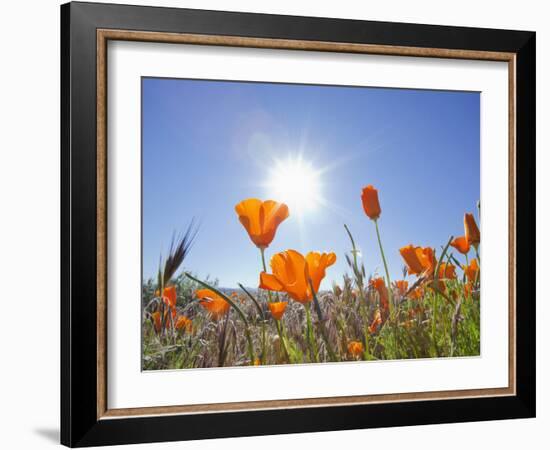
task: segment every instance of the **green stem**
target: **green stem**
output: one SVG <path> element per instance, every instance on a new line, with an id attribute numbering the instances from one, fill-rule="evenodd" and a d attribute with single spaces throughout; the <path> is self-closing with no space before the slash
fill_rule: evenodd
<path id="1" fill-rule="evenodd" d="M 263 247 L 259 247 L 260 250 L 262 263 L 263 271 L 267 273 L 267 267 L 265 257 L 265 248 Z M 268 295 L 268 299 L 270 303 L 272 302 L 272 298 L 271 293 L 268 289 L 267 293 Z"/>
<path id="2" fill-rule="evenodd" d="M 438 294 L 440 294 L 449 301 L 451 300 L 444 294 L 439 289 L 439 271 L 441 264 L 452 241 L 454 236 L 450 236 L 448 241 L 442 252 L 442 253 L 437 262 L 434 273 L 434 278 L 432 283 L 434 294 L 434 298 L 432 302 L 432 340 L 436 356 L 438 352 L 437 348 L 436 339 L 436 318 L 437 298 Z"/>
<path id="3" fill-rule="evenodd" d="M 262 263 L 262 264 L 264 272 L 267 272 L 267 269 L 265 257 L 265 249 L 264 247 L 260 247 L 259 246 L 261 255 Z"/>
<path id="4" fill-rule="evenodd" d="M 175 327 L 171 309 L 169 307 L 168 312 L 168 313 L 170 321 L 170 326 L 173 344 L 175 345 L 176 343 L 176 337 L 177 335 Z"/>
<path id="5" fill-rule="evenodd" d="M 260 315 L 261 324 L 262 332 L 262 363 L 265 364 L 267 356 L 266 337 L 266 319 L 263 311 L 259 303 L 255 297 L 240 283 L 237 284 L 253 302 L 257 309 Z"/>
<path id="6" fill-rule="evenodd" d="M 290 359 L 286 345 L 283 332 L 282 333 L 282 328 L 283 324 L 279 320 L 275 320 L 276 327 L 279 337 L 283 351 L 283 352 L 288 363 L 290 363 Z"/>
<path id="7" fill-rule="evenodd" d="M 378 223 L 378 219 L 374 220 L 377 236 L 378 242 L 383 262 L 386 275 L 386 280 L 388 292 L 389 300 L 390 313 L 390 317 L 394 317 L 393 306 L 393 294 L 391 285 L 391 281 L 388 267 L 380 235 Z"/>
<path id="8" fill-rule="evenodd" d="M 262 332 L 262 354 L 261 356 L 262 364 L 266 365 L 267 361 L 267 354 L 266 335 L 266 331 L 265 322 L 262 321 L 262 328 L 261 326 Z"/>
<path id="9" fill-rule="evenodd" d="M 432 342 L 435 356 L 438 356 L 437 344 L 436 341 L 436 319 L 437 297 L 437 291 L 434 290 L 432 304 Z"/>
<path id="10" fill-rule="evenodd" d="M 333 350 L 328 337 L 325 326 L 324 318 L 314 289 L 313 284 L 311 279 L 309 279 L 310 288 L 312 292 L 314 305 L 318 316 L 319 324 L 319 329 L 320 327 L 322 337 L 325 342 L 330 359 L 334 362 L 338 361 L 338 360 Z"/>
<path id="11" fill-rule="evenodd" d="M 166 325 L 165 316 L 164 312 L 165 312 L 164 304 L 163 300 L 164 284 L 164 279 L 161 268 L 159 265 L 158 278 L 159 301 L 160 300 L 159 306 L 160 320 L 161 326 L 159 332 L 159 337 L 162 337 L 164 334 L 164 330 Z"/>
<path id="12" fill-rule="evenodd" d="M 245 335 L 247 340 L 249 356 L 251 360 L 251 365 L 254 365 L 255 361 L 254 351 L 252 341 L 249 330 L 249 329 L 246 325 L 245 330 Z"/>
<path id="13" fill-rule="evenodd" d="M 265 321 L 263 321 L 262 324 L 262 361 L 265 365 L 266 351 L 266 338 Z M 265 258 L 265 248 L 260 246 L 260 250 L 263 270 L 265 272 L 267 272 L 267 268 Z M 267 291 L 269 303 L 272 303 L 272 298 L 271 293 L 269 290 Z"/>
<path id="14" fill-rule="evenodd" d="M 228 320 L 228 314 L 224 320 L 223 326 L 218 322 L 218 336 L 219 340 L 218 344 L 219 346 L 218 363 L 218 367 L 223 367 L 225 362 L 226 352 L 226 336 Z M 221 326 L 221 331 L 220 329 Z"/>
<path id="15" fill-rule="evenodd" d="M 478 262 L 478 269 L 475 277 L 474 284 L 476 286 L 478 285 L 479 281 L 481 265 L 480 259 L 477 247 L 475 247 L 475 251 Z"/>
<path id="16" fill-rule="evenodd" d="M 237 283 L 238 285 L 253 302 L 257 309 L 259 313 L 262 320 L 265 321 L 265 316 L 263 311 L 259 303 L 255 297 L 240 283 Z"/>
<path id="17" fill-rule="evenodd" d="M 387 322 L 394 324 L 393 329 L 394 332 L 393 335 L 396 353 L 397 352 L 398 342 L 398 336 L 397 336 L 399 317 L 394 313 L 393 295 L 390 276 L 388 267 L 380 235 L 378 223 L 378 219 L 374 219 L 375 226 L 377 237 L 378 242 L 384 266 L 386 277 L 386 281 L 388 293 L 389 301 L 389 318 Z"/>
<path id="18" fill-rule="evenodd" d="M 311 362 L 317 362 L 316 352 L 312 327 L 311 315 L 310 312 L 310 304 L 306 303 L 304 306 L 306 310 L 306 331 L 310 352 L 310 356 Z"/>

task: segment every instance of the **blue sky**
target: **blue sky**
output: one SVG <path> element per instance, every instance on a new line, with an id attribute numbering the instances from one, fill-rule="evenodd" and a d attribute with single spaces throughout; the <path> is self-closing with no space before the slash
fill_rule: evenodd
<path id="1" fill-rule="evenodd" d="M 146 280 L 157 272 L 160 254 L 166 255 L 173 232 L 183 231 L 193 216 L 201 223 L 199 236 L 184 266 L 202 278 L 208 275 L 219 279 L 221 287 L 235 287 L 238 281 L 248 286 L 257 286 L 260 261 L 258 249 L 251 243 L 234 210 L 235 204 L 246 198 L 273 199 L 273 188 L 266 185 L 275 161 L 299 157 L 318 172 L 320 204 L 307 211 L 290 211 L 290 216 L 280 227 L 267 255 L 290 248 L 300 251 L 335 251 L 338 263 L 329 268 L 322 288 L 329 288 L 333 280 L 340 281 L 347 268 L 344 255 L 351 249 L 343 224 L 349 226 L 361 251 L 367 273 L 383 274 L 374 225 L 363 213 L 360 196 L 362 187 L 372 183 L 378 190 L 382 211 L 379 223 L 392 279 L 401 278 L 402 260 L 397 249 L 410 243 L 439 249 L 451 236 L 463 235 L 463 212 L 474 212 L 480 189 L 479 93 L 416 90 L 144 78 L 142 94 L 143 134 L 143 275 Z"/>

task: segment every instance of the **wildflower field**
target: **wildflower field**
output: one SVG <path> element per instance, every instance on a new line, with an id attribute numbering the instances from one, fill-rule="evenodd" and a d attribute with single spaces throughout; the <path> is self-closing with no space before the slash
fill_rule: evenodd
<path id="1" fill-rule="evenodd" d="M 201 238 L 192 222 L 183 237 L 173 240 L 169 253 L 160 264 L 157 277 L 144 282 L 142 289 L 142 364 L 143 370 L 155 370 L 234 366 L 244 366 L 469 356 L 480 355 L 480 233 L 473 213 L 464 213 L 464 236 L 451 236 L 436 249 L 405 242 L 401 248 L 384 248 L 382 236 L 383 220 L 378 191 L 369 184 L 357 197 L 357 206 L 365 212 L 365 226 L 370 231 L 368 247 L 377 250 L 384 271 L 382 276 L 371 276 L 361 262 L 352 230 L 342 223 L 342 230 L 349 238 L 349 250 L 343 253 L 310 251 L 306 255 L 292 249 L 270 254 L 270 245 L 276 238 L 277 230 L 294 217 L 286 204 L 275 200 L 246 199 L 235 206 L 235 220 L 239 220 L 252 245 L 257 247 L 258 282 L 254 287 L 236 283 L 234 287 L 220 287 L 216 280 L 198 278 L 186 264 L 186 257 Z M 329 290 L 320 290 L 321 283 L 338 257 L 346 260 L 349 272 Z M 386 258 L 387 252 L 399 252 L 403 263 L 402 277 L 391 279 Z M 324 246 L 330 250 L 330 241 Z"/>

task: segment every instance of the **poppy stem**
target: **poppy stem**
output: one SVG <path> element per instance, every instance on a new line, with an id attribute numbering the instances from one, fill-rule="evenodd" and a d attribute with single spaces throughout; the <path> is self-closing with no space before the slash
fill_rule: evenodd
<path id="1" fill-rule="evenodd" d="M 432 304 L 432 339 L 435 352 L 438 357 L 438 351 L 436 339 L 436 320 L 437 298 L 438 294 L 441 294 L 444 298 L 449 299 L 445 295 L 439 288 L 439 273 L 441 264 L 452 241 L 455 236 L 450 236 L 449 240 L 443 250 L 441 255 L 438 260 L 434 272 L 434 278 L 432 282 L 434 293 L 434 298 Z"/>
<path id="2" fill-rule="evenodd" d="M 226 354 L 226 339 L 227 333 L 228 315 L 226 315 L 223 324 L 218 323 L 218 332 L 219 346 L 218 363 L 218 367 L 223 367 L 225 362 Z"/>
<path id="3" fill-rule="evenodd" d="M 265 257 L 265 247 L 259 247 L 261 255 L 262 264 L 263 268 L 263 271 L 267 273 L 267 269 Z M 270 303 L 272 302 L 272 298 L 271 293 L 268 289 L 267 293 L 268 295 L 268 299 Z"/>
<path id="4" fill-rule="evenodd" d="M 262 353 L 261 358 L 264 365 L 267 363 L 267 345 L 266 329 L 265 324 L 266 323 L 262 322 L 261 331 L 262 329 Z"/>
<path id="5" fill-rule="evenodd" d="M 265 248 L 263 247 L 259 247 L 261 255 L 262 263 L 264 272 L 267 272 L 267 268 L 265 258 Z"/>
<path id="6" fill-rule="evenodd" d="M 305 303 L 304 306 L 306 310 L 306 328 L 307 340 L 309 345 L 311 362 L 317 362 L 316 352 L 314 342 L 310 310 L 310 303 Z"/>
<path id="7" fill-rule="evenodd" d="M 288 363 L 290 363 L 290 358 L 287 350 L 283 332 L 282 333 L 282 329 L 283 323 L 279 320 L 275 319 L 276 328 L 279 336 L 284 355 Z"/>
<path id="8" fill-rule="evenodd" d="M 173 317 L 171 308 L 169 308 L 169 314 L 171 333 L 174 346 L 176 343 L 176 336 L 177 336 Z"/>
<path id="9" fill-rule="evenodd" d="M 436 338 L 436 320 L 437 298 L 437 292 L 435 289 L 433 293 L 432 308 L 432 339 L 432 343 L 436 357 L 439 356 L 438 353 Z"/>
<path id="10" fill-rule="evenodd" d="M 338 360 L 332 348 L 326 332 L 325 324 L 324 319 L 313 285 L 311 278 L 308 279 L 309 283 L 313 296 L 313 300 L 315 308 L 317 313 L 322 337 L 325 342 L 326 347 L 329 354 L 330 359 L 334 362 L 338 361 Z"/>
<path id="11" fill-rule="evenodd" d="M 477 286 L 479 282 L 480 273 L 480 269 L 481 263 L 479 254 L 477 246 L 474 246 L 475 251 L 478 263 L 478 269 L 476 272 L 474 284 L 475 285 Z"/>
<path id="12" fill-rule="evenodd" d="M 253 302 L 255 305 L 259 313 L 262 320 L 263 321 L 267 320 L 266 319 L 264 313 L 259 303 L 255 297 L 240 283 L 237 283 L 238 285 Z"/>
<path id="13" fill-rule="evenodd" d="M 240 283 L 237 284 L 253 302 L 257 309 L 260 315 L 261 324 L 262 332 L 262 363 L 266 363 L 267 354 L 266 345 L 266 320 L 265 315 L 259 303 L 255 297 Z"/>
<path id="14" fill-rule="evenodd" d="M 262 361 L 265 365 L 266 353 L 266 337 L 265 322 L 265 318 L 262 322 Z M 265 247 L 259 247 L 260 249 L 262 264 L 264 272 L 267 272 L 267 270 L 265 258 Z M 267 294 L 269 303 L 272 303 L 272 298 L 271 293 L 268 289 Z M 263 318 L 263 313 L 262 316 Z"/>
<path id="15" fill-rule="evenodd" d="M 374 219 L 378 242 L 384 266 L 386 276 L 386 280 L 389 298 L 390 316 L 393 320 L 395 318 L 393 308 L 394 308 L 393 301 L 393 294 L 391 285 L 391 281 L 390 277 L 387 263 L 380 235 L 378 223 L 378 219 Z"/>
<path id="16" fill-rule="evenodd" d="M 254 366 L 255 360 L 254 351 L 252 342 L 248 326 L 246 326 L 245 329 L 245 333 L 248 345 L 248 348 L 249 356 L 251 360 L 250 364 Z"/>
<path id="17" fill-rule="evenodd" d="M 164 277 L 162 271 L 161 264 L 159 264 L 158 279 L 159 304 L 158 308 L 160 313 L 160 326 L 159 335 L 161 338 L 164 334 L 164 330 L 166 325 L 165 315 L 165 311 L 163 299 L 164 285 Z"/>

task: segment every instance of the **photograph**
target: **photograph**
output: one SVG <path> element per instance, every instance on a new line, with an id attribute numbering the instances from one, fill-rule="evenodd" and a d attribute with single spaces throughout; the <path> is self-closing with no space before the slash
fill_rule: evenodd
<path id="1" fill-rule="evenodd" d="M 322 363 L 369 363 L 373 361 L 480 356 L 480 263 L 480 92 L 279 83 L 238 80 L 213 80 L 141 77 L 142 271 L 141 324 L 142 371 L 224 367 Z"/>

